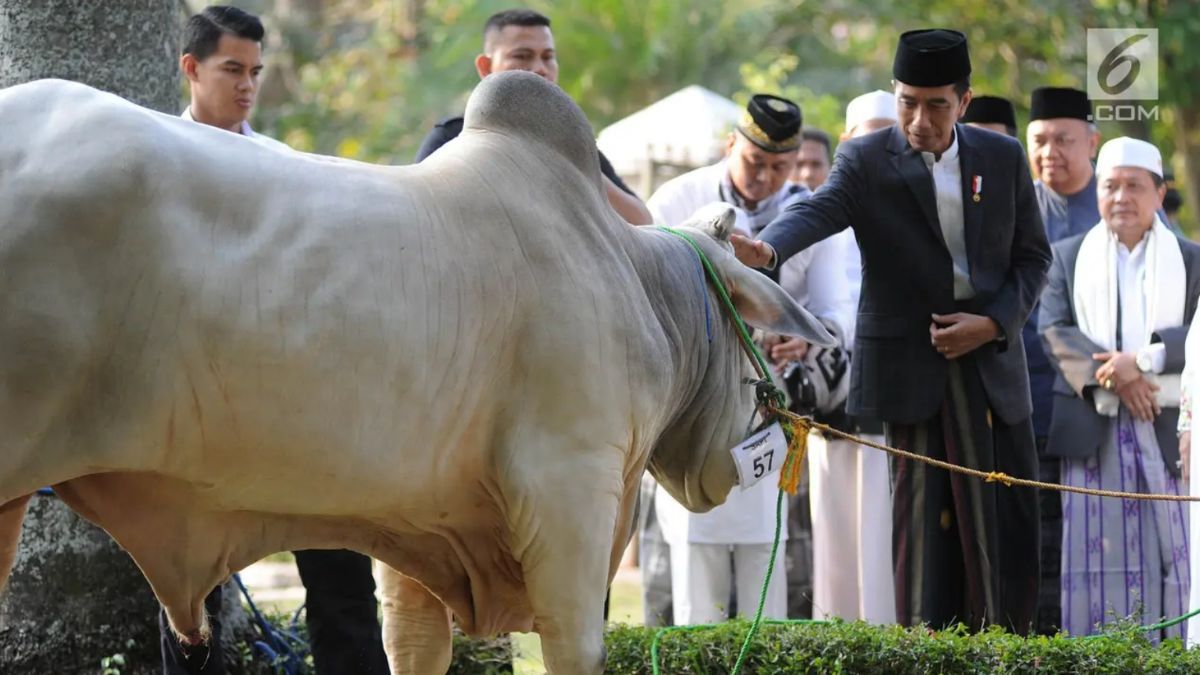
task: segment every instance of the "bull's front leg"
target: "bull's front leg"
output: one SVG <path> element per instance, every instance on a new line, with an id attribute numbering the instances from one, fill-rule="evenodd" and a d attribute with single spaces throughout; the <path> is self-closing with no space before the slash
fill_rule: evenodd
<path id="1" fill-rule="evenodd" d="M 550 675 L 598 675 L 603 672 L 605 660 L 603 608 L 613 556 L 613 535 L 619 500 L 616 492 L 598 493 L 593 486 L 580 486 L 579 475 L 561 482 L 538 500 L 530 531 L 535 533 L 521 557 L 528 594 L 534 614 L 534 629 L 540 635 L 545 666 Z"/>
<path id="2" fill-rule="evenodd" d="M 417 581 L 405 576 L 383 563 L 378 563 L 381 567 L 382 628 L 385 649 L 392 675 L 427 675 L 448 672 L 451 660 L 451 615 L 445 605 Z"/>

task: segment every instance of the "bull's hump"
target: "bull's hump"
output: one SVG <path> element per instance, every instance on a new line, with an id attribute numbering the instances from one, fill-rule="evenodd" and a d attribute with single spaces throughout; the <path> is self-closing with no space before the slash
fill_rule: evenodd
<path id="1" fill-rule="evenodd" d="M 571 98 L 556 85 L 535 74 L 523 71 L 506 71 L 486 76 L 470 95 L 465 114 L 465 128 L 492 130 L 543 143 L 558 151 L 587 174 L 598 177 L 600 168 L 592 130 L 584 114 Z"/>

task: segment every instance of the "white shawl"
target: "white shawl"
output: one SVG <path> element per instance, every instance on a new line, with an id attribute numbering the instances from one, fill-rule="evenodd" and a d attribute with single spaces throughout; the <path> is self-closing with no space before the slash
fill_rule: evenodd
<path id="1" fill-rule="evenodd" d="M 1121 245 L 1102 220 L 1086 234 L 1079 251 L 1074 273 L 1073 303 L 1079 329 L 1090 339 L 1105 350 L 1115 350 L 1118 317 L 1117 247 Z M 1144 344 L 1122 344 L 1122 351 L 1135 352 L 1146 346 L 1153 331 L 1183 325 L 1186 299 L 1186 269 L 1178 240 L 1156 215 L 1146 241 L 1145 275 L 1142 290 L 1146 299 L 1147 317 Z M 1160 403 L 1178 405 L 1178 376 L 1158 377 Z M 1097 411 L 1108 416 L 1115 415 L 1118 402 L 1116 396 L 1100 389 L 1095 395 Z"/>
<path id="2" fill-rule="evenodd" d="M 1096 344 L 1107 350 L 1116 349 L 1118 289 L 1117 284 L 1117 248 L 1120 244 L 1103 221 L 1091 229 L 1083 240 L 1075 266 L 1073 300 L 1079 329 Z M 1144 290 L 1148 308 L 1146 339 L 1156 330 L 1183 325 L 1184 320 L 1186 270 L 1178 240 L 1157 216 L 1147 238 Z M 1136 351 L 1147 345 L 1122 344 L 1123 351 Z"/>

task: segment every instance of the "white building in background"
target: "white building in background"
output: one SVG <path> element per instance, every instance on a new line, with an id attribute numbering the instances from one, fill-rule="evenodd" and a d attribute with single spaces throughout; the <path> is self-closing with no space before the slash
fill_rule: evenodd
<path id="1" fill-rule="evenodd" d="M 686 171 L 716 162 L 724 155 L 727 137 L 744 109 L 731 100 L 696 84 L 680 90 L 601 130 L 597 140 L 598 146 L 611 162 L 619 175 L 645 199 L 663 182 Z"/>

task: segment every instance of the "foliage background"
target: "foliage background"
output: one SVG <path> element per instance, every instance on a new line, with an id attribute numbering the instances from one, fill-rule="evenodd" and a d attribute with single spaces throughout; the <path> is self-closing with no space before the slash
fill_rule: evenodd
<path id="1" fill-rule="evenodd" d="M 1124 133 L 1154 140 L 1171 160 L 1185 196 L 1184 224 L 1196 233 L 1196 204 L 1200 197 L 1200 53 L 1187 47 L 1200 43 L 1200 1 L 1183 0 L 929 0 L 919 3 L 894 3 L 883 0 L 741 0 L 737 2 L 657 0 L 530 0 L 527 5 L 551 16 L 560 56 L 560 85 L 579 102 L 597 130 L 685 86 L 696 83 L 742 102 L 753 91 L 779 92 L 795 98 L 804 109 L 806 124 L 837 134 L 842 130 L 842 112 L 848 99 L 874 88 L 890 88 L 890 64 L 898 33 L 914 27 L 945 26 L 964 30 L 971 42 L 975 92 L 1005 96 L 1016 102 L 1023 123 L 1031 89 L 1045 85 L 1085 86 L 1087 27 L 1157 27 L 1161 43 L 1159 121 L 1100 125 L 1106 138 Z M 480 47 L 482 24 L 491 13 L 515 5 L 508 0 L 233 0 L 235 4 L 263 15 L 268 25 L 268 71 L 256 120 L 260 128 L 302 149 L 385 163 L 410 162 L 422 137 L 439 118 L 460 114 L 477 79 L 472 62 Z"/>

